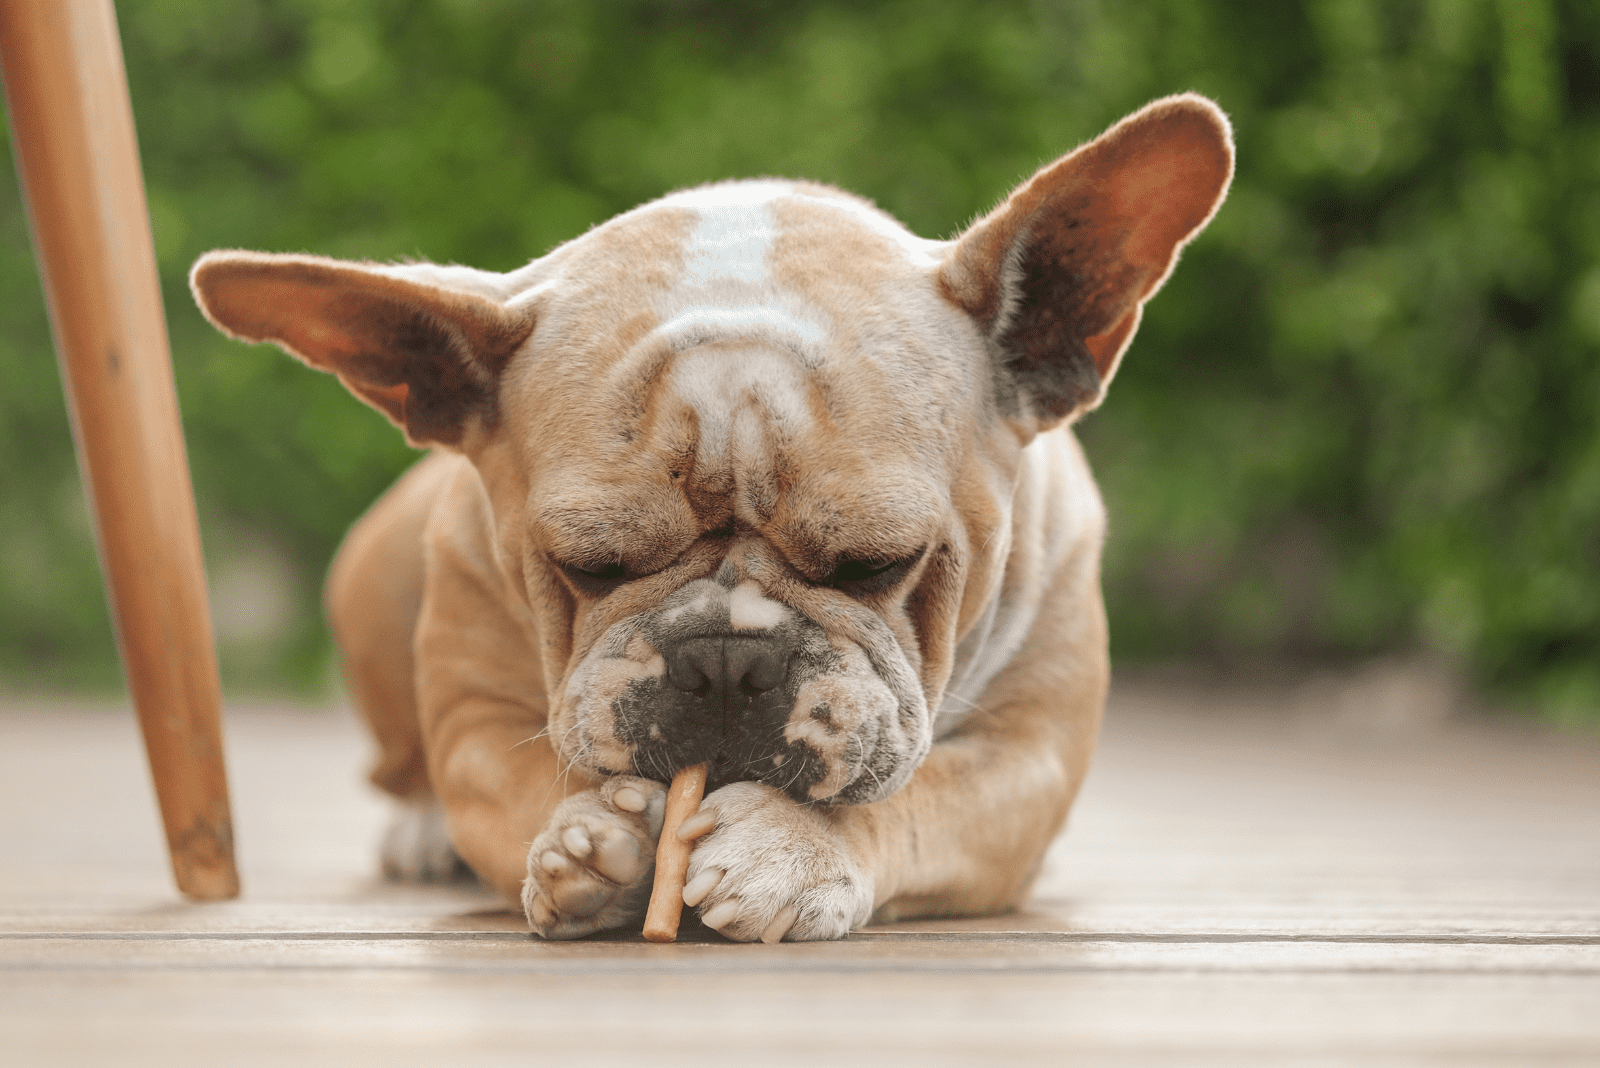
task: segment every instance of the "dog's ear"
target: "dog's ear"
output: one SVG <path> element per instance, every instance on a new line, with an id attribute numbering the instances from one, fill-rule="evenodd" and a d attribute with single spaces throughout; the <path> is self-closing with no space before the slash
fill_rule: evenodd
<path id="1" fill-rule="evenodd" d="M 273 341 L 309 365 L 336 374 L 353 393 L 387 415 L 415 445 L 459 445 L 471 424 L 492 428 L 497 418 L 498 379 L 509 358 L 530 334 L 534 324 L 531 313 L 506 307 L 488 298 L 402 277 L 408 268 L 351 263 L 316 256 L 214 251 L 199 258 L 191 273 L 191 288 L 205 316 L 225 334 L 252 342 Z"/>
<path id="2" fill-rule="evenodd" d="M 1127 117 L 1092 142 L 1040 170 L 958 239 L 938 278 L 944 295 L 973 316 L 990 339 L 999 364 L 997 379 L 1008 414 L 1029 432 L 1047 429 L 1097 406 L 1138 324 L 1143 304 L 1169 275 L 1180 248 L 1204 226 L 1223 199 L 1232 176 L 1233 150 L 1230 126 L 1219 108 L 1200 96 L 1188 94 L 1162 99 Z"/>

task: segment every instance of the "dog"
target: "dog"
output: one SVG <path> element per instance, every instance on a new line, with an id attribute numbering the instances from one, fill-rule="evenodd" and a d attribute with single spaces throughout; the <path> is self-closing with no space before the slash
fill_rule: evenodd
<path id="1" fill-rule="evenodd" d="M 414 445 L 432 448 L 352 529 L 330 572 L 326 606 L 356 702 L 378 738 L 377 784 L 410 807 L 384 849 L 390 869 L 425 877 L 460 859 L 552 940 L 639 924 L 648 898 L 667 782 L 677 769 L 707 761 L 711 778 L 701 810 L 680 832 L 695 842 L 683 896 L 705 924 L 735 941 L 836 939 L 870 920 L 997 913 L 1022 900 L 1084 779 L 1110 679 L 1106 621 L 1098 582 L 1104 507 L 1069 425 L 1100 402 L 1149 300 L 1224 198 L 1234 167 L 1231 126 L 1212 102 L 1188 93 L 1156 101 L 1039 171 L 954 240 L 921 240 L 867 201 L 826 185 L 783 180 L 730 181 L 679 192 L 620 215 L 509 274 L 422 263 L 386 265 L 220 250 L 196 261 L 191 289 L 209 321 L 234 338 L 274 342 L 387 415 Z"/>

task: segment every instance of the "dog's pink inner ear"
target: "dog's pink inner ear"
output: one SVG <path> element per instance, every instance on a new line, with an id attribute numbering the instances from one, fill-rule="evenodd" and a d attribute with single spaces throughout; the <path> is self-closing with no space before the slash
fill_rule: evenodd
<path id="1" fill-rule="evenodd" d="M 273 341 L 310 365 L 335 374 L 353 393 L 387 415 L 417 444 L 459 444 L 470 420 L 492 426 L 497 414 L 498 377 L 508 359 L 533 329 L 532 318 L 486 299 L 396 277 L 368 266 L 309 256 L 214 251 L 201 258 L 190 277 L 196 299 L 209 319 L 227 334 L 253 342 Z"/>
<path id="2" fill-rule="evenodd" d="M 946 295 L 973 315 L 998 344 L 1015 397 L 1006 399 L 1033 428 L 1043 429 L 1097 405 L 1137 327 L 1142 306 L 1169 275 L 1181 246 L 1204 226 L 1224 196 L 1232 171 L 1232 138 L 1222 113 L 1203 98 L 1187 95 L 1159 101 L 1128 117 L 1091 143 L 1041 170 L 962 237 L 939 277 Z"/>

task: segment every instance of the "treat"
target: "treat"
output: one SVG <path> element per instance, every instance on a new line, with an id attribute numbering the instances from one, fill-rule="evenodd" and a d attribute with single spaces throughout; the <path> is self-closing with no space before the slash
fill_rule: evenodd
<path id="1" fill-rule="evenodd" d="M 652 892 L 643 929 L 644 938 L 654 942 L 670 942 L 675 940 L 683 906 L 683 892 L 692 843 L 681 839 L 677 832 L 683 821 L 696 813 L 705 791 L 708 767 L 703 763 L 678 770 L 669 788 L 662 828 L 659 839 Z"/>

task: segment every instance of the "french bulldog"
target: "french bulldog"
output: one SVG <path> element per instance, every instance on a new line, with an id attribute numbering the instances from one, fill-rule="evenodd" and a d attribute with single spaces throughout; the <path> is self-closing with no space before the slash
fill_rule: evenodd
<path id="1" fill-rule="evenodd" d="M 1022 900 L 1086 773 L 1108 690 L 1107 628 L 1097 574 L 1106 519 L 1070 424 L 1100 403 L 1151 297 L 1221 202 L 1232 177 L 1232 130 L 1215 104 L 1188 93 L 1156 101 L 1035 174 L 953 240 L 922 240 L 869 202 L 827 185 L 785 180 L 726 181 L 670 195 L 621 215 L 508 274 L 424 263 L 354 263 L 313 256 L 214 250 L 195 263 L 191 288 L 208 319 L 233 338 L 273 343 L 340 380 L 430 452 L 353 527 L 331 570 L 326 605 L 356 701 L 379 741 L 374 781 L 409 807 L 384 848 L 391 870 L 425 878 L 461 859 L 550 939 L 639 924 L 649 893 L 666 781 L 680 768 L 707 761 L 711 778 L 701 810 L 680 832 L 695 841 L 683 897 L 709 927 L 734 940 L 834 939 L 869 921 L 1000 912 Z"/>

